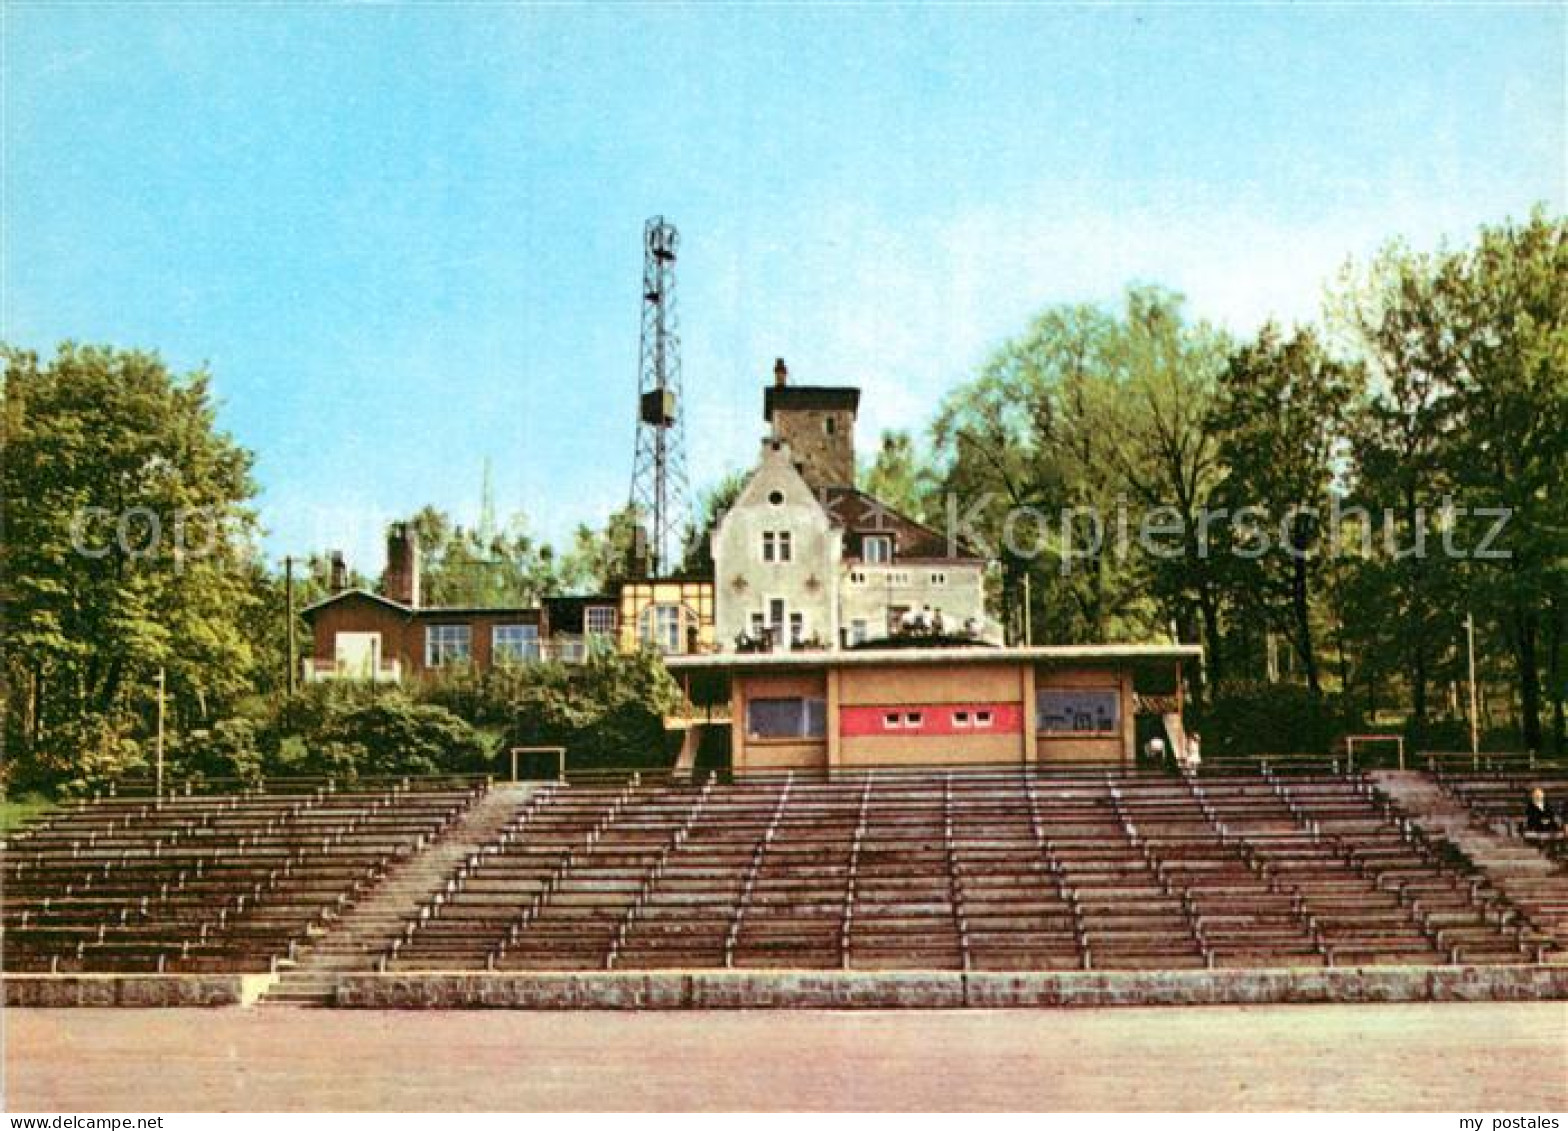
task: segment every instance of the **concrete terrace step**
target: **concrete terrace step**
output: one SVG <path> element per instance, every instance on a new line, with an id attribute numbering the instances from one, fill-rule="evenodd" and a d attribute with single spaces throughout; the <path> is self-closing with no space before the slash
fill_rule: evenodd
<path id="1" fill-rule="evenodd" d="M 1503 895 L 1528 914 L 1535 926 L 1551 935 L 1557 954 L 1548 954 L 1548 962 L 1560 963 L 1568 954 L 1568 919 L 1539 907 L 1543 903 L 1568 906 L 1568 875 L 1532 846 L 1495 833 L 1478 822 L 1465 804 L 1442 788 L 1430 775 L 1415 771 L 1374 771 L 1371 775 L 1376 785 L 1411 819 L 1427 833 L 1447 839 L 1480 868 Z"/>
<path id="2" fill-rule="evenodd" d="M 445 884 L 448 877 L 472 854 L 494 839 L 528 802 L 532 787 L 501 786 L 490 789 L 425 851 L 408 857 L 391 870 L 386 877 L 307 946 L 301 948 L 294 966 L 284 971 L 263 996 L 259 1004 L 281 1006 L 325 1006 L 333 1003 L 339 974 L 373 970 L 377 958 L 401 932 L 406 921 Z"/>

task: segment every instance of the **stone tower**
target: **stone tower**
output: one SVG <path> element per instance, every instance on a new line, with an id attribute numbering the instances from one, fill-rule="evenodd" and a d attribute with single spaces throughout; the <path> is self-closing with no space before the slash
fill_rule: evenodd
<path id="1" fill-rule="evenodd" d="M 773 384 L 765 390 L 765 419 L 771 424 L 773 438 L 788 444 L 803 477 L 815 491 L 830 487 L 852 487 L 855 482 L 855 456 L 854 431 L 861 390 L 852 387 L 790 386 L 785 361 L 781 357 L 775 363 Z"/>

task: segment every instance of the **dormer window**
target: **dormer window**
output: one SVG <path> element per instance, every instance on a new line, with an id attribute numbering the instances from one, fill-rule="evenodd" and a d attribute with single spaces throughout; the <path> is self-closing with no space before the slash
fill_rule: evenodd
<path id="1" fill-rule="evenodd" d="M 892 561 L 893 551 L 892 537 L 888 535 L 869 535 L 864 537 L 862 545 L 863 549 L 862 556 L 867 563 L 886 563 Z"/>

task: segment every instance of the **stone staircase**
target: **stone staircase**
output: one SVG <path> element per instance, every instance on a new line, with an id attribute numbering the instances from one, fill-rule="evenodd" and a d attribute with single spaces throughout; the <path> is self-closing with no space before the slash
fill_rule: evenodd
<path id="1" fill-rule="evenodd" d="M 501 785 L 493 787 L 432 845 L 395 865 L 375 888 L 338 918 L 327 932 L 299 949 L 294 965 L 283 971 L 259 1000 L 262 1006 L 323 1006 L 332 1004 L 340 974 L 373 970 L 377 958 L 402 931 L 407 921 L 440 890 L 447 879 L 468 857 L 496 838 L 527 802 L 534 786 Z"/>
<path id="2" fill-rule="evenodd" d="M 1410 818 L 1427 833 L 1445 838 L 1461 850 L 1513 904 L 1525 912 L 1537 928 L 1551 936 L 1555 944 L 1547 960 L 1554 963 L 1568 962 L 1568 872 L 1533 846 L 1515 838 L 1495 833 L 1476 820 L 1462 801 L 1443 790 L 1431 776 L 1417 771 L 1372 771 L 1373 782 Z"/>

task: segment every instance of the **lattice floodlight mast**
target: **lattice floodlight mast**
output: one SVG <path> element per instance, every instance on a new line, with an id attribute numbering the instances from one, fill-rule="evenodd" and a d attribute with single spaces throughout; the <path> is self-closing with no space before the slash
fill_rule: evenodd
<path id="1" fill-rule="evenodd" d="M 679 328 L 675 284 L 675 269 L 679 239 L 677 229 L 660 215 L 647 220 L 644 231 L 644 257 L 637 433 L 631 500 L 641 526 L 646 530 L 648 566 L 655 577 L 671 571 L 673 551 L 682 535 L 690 508 L 685 456 Z"/>

